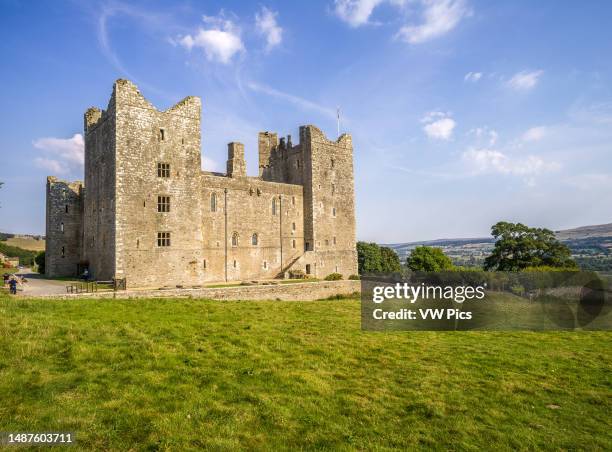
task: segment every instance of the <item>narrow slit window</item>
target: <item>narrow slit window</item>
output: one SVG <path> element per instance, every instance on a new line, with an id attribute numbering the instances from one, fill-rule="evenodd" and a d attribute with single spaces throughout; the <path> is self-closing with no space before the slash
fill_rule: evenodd
<path id="1" fill-rule="evenodd" d="M 239 236 L 237 232 L 234 232 L 232 236 L 231 243 L 231 244 L 233 247 L 237 247 L 239 242 Z"/>
<path id="2" fill-rule="evenodd" d="M 253 246 L 257 246 L 258 244 L 258 234 L 256 233 L 255 232 L 252 236 L 252 244 Z"/>
<path id="3" fill-rule="evenodd" d="M 165 213 L 170 212 L 170 197 L 168 196 L 158 196 L 158 212 L 160 212 Z"/>
<path id="4" fill-rule="evenodd" d="M 335 217 L 336 217 L 336 209 L 337 208 L 333 207 L 332 212 L 332 216 Z"/>
<path id="5" fill-rule="evenodd" d="M 65 256 L 65 248 L 66 247 L 62 246 L 61 251 L 61 257 L 64 258 Z"/>
<path id="6" fill-rule="evenodd" d="M 296 241 L 294 238 L 292 241 L 292 248 L 295 249 L 296 247 Z"/>
<path id="7" fill-rule="evenodd" d="M 63 221 L 60 225 L 60 230 L 63 234 L 64 230 L 64 225 Z"/>
<path id="8" fill-rule="evenodd" d="M 169 247 L 171 243 L 170 238 L 170 232 L 158 232 L 157 235 L 157 246 L 160 247 Z"/>
<path id="9" fill-rule="evenodd" d="M 160 141 L 165 141 L 166 137 L 165 129 L 161 128 L 159 131 L 159 135 Z"/>
<path id="10" fill-rule="evenodd" d="M 296 231 L 296 224 L 294 221 L 292 224 L 292 231 Z"/>
<path id="11" fill-rule="evenodd" d="M 210 208 L 211 212 L 216 212 L 217 210 L 217 197 L 216 193 L 212 193 L 211 195 L 210 204 Z"/>
<path id="12" fill-rule="evenodd" d="M 65 205 L 65 213 L 69 213 L 69 206 L 67 205 Z"/>

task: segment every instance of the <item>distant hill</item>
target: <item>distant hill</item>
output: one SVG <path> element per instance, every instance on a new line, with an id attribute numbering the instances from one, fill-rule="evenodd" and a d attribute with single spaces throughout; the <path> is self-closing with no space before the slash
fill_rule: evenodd
<path id="1" fill-rule="evenodd" d="M 6 233 L 0 232 L 0 241 L 9 246 L 16 247 L 26 250 L 33 251 L 43 251 L 45 248 L 45 243 L 44 236 L 39 235 L 19 234 Z"/>
<path id="2" fill-rule="evenodd" d="M 586 226 L 571 229 L 555 231 L 557 238 L 569 247 L 574 258 L 583 269 L 603 271 L 612 271 L 612 223 L 607 224 Z M 495 242 L 492 237 L 484 237 L 480 238 L 466 238 L 442 239 L 414 242 L 388 244 L 384 245 L 394 249 L 403 262 L 415 246 L 429 246 L 440 247 L 453 261 L 456 265 L 473 266 L 481 266 L 485 257 L 489 255 Z"/>

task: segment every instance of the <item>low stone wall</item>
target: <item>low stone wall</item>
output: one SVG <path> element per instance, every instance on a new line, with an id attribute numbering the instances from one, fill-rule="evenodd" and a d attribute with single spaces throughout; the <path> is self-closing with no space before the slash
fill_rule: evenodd
<path id="1" fill-rule="evenodd" d="M 272 300 L 295 301 L 308 301 L 322 299 L 337 295 L 350 295 L 360 291 L 361 287 L 359 280 L 344 280 L 340 281 L 327 281 L 281 284 L 277 284 L 210 288 L 153 290 L 129 290 L 113 292 L 82 293 L 78 294 L 47 295 L 41 298 L 58 298 L 62 299 L 79 298 L 189 298 L 221 300 Z"/>

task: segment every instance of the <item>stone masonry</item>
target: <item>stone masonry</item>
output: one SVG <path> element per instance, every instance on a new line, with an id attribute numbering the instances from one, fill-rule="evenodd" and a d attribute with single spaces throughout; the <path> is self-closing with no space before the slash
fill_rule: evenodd
<path id="1" fill-rule="evenodd" d="M 329 141 L 316 126 L 300 126 L 298 145 L 269 131 L 259 133 L 259 177 L 247 177 L 243 143 L 229 142 L 226 174 L 201 170 L 200 116 L 202 103 L 198 97 L 187 97 L 166 111 L 159 111 L 142 96 L 135 85 L 126 80 L 116 80 L 107 109 L 89 108 L 85 114 L 85 182 L 65 182 L 49 176 L 47 183 L 46 268 L 48 276 L 75 276 L 85 269 L 97 280 L 126 279 L 129 287 L 195 286 L 210 282 L 278 278 L 297 268 L 319 279 L 335 271 L 347 276 L 357 273 L 352 143 L 350 135 L 344 134 L 336 141 Z"/>

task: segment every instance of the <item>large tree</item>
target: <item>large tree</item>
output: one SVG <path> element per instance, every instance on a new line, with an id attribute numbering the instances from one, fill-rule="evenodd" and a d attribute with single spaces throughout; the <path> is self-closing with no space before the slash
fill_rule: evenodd
<path id="1" fill-rule="evenodd" d="M 407 267 L 414 271 L 424 271 L 429 272 L 451 270 L 453 266 L 451 259 L 443 253 L 441 248 L 425 246 L 416 246 L 407 258 Z"/>
<path id="2" fill-rule="evenodd" d="M 544 266 L 573 269 L 578 268 L 575 262 L 571 257 L 571 253 L 568 247 L 557 240 L 552 230 L 541 228 L 531 228 L 520 223 L 501 222 L 492 226 L 492 234 L 496 241 L 492 254 L 485 259 L 484 270 L 511 271 L 520 271 L 530 267 L 540 267 Z"/>
<path id="3" fill-rule="evenodd" d="M 395 272 L 400 271 L 401 267 L 399 258 L 395 252 L 390 248 L 386 247 L 382 247 L 375 243 L 357 242 L 358 262 L 359 274 L 386 272 Z"/>

